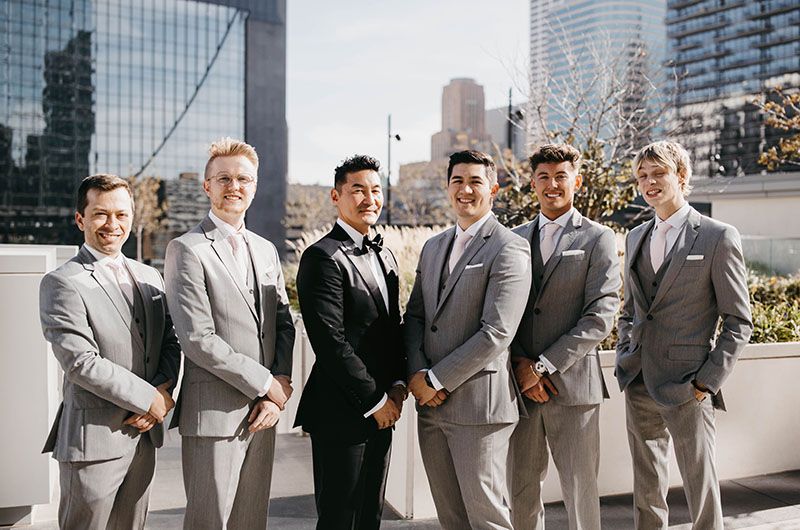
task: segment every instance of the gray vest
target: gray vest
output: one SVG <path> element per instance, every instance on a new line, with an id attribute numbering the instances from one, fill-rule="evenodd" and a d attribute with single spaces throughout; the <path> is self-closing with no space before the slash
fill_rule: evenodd
<path id="1" fill-rule="evenodd" d="M 131 276 L 134 282 L 133 291 L 133 305 L 131 309 L 133 318 L 133 328 L 131 331 L 139 334 L 143 344 L 147 345 L 147 338 L 145 335 L 146 327 L 144 306 L 144 302 L 139 288 Z M 143 355 L 141 366 L 134 366 L 134 373 L 140 377 L 146 378 L 146 359 Z"/>
<path id="2" fill-rule="evenodd" d="M 645 237 L 634 265 L 634 269 L 640 281 L 643 292 L 649 305 L 654 300 L 659 287 L 662 283 L 663 277 L 670 263 L 675 245 L 670 249 L 657 273 L 653 272 L 652 264 L 650 256 L 650 244 L 652 229 Z"/>

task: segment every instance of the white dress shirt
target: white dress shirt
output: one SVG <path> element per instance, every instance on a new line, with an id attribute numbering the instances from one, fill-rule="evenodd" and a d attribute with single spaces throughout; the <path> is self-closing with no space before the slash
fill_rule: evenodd
<path id="1" fill-rule="evenodd" d="M 675 243 L 681 231 L 689 216 L 690 206 L 688 202 L 684 202 L 684 204 L 666 220 L 661 220 L 656 214 L 654 227 L 650 235 L 652 243 L 652 237 L 656 227 L 662 223 L 667 223 L 671 227 L 666 233 L 665 239 L 666 241 L 664 256 L 666 257 Z"/>
<path id="2" fill-rule="evenodd" d="M 88 245 L 84 242 L 83 246 L 96 258 L 95 267 L 95 271 L 99 273 L 107 281 L 112 284 L 117 285 L 125 300 L 126 300 L 133 306 L 133 301 L 128 299 L 121 283 L 125 281 L 125 276 L 132 293 L 135 288 L 136 284 L 125 262 L 126 258 L 121 252 L 115 257 L 104 254 Z M 123 278 L 119 279 L 112 268 L 112 263 L 117 265 L 123 273 Z"/>

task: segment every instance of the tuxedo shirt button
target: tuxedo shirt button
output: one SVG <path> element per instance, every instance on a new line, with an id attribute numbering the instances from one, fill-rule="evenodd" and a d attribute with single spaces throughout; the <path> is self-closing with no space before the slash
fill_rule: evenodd
<path id="1" fill-rule="evenodd" d="M 650 314 L 648 314 L 646 318 L 648 319 L 646 320 L 653 320 L 653 316 Z"/>
<path id="2" fill-rule="evenodd" d="M 431 331 L 432 332 L 436 332 L 438 329 L 435 325 L 430 327 Z"/>

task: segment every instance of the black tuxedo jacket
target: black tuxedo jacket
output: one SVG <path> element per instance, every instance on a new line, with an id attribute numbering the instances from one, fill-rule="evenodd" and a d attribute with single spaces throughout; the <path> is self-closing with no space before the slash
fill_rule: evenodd
<path id="1" fill-rule="evenodd" d="M 405 380 L 406 366 L 400 323 L 398 264 L 391 252 L 385 248 L 377 254 L 385 276 L 389 297 L 389 312 L 386 307 L 369 265 L 369 257 L 361 252 L 343 229 L 337 223 L 328 234 L 304 251 L 299 266 L 297 277 L 298 296 L 305 326 L 316 360 L 302 394 L 295 422 L 307 432 L 347 443 L 360 443 L 377 431 L 377 423 L 372 417 L 364 418 L 364 414 L 376 406 L 395 380 Z"/>

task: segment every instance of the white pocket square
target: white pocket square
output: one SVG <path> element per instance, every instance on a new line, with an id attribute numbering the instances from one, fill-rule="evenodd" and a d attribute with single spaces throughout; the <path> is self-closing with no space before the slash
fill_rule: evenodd
<path id="1" fill-rule="evenodd" d="M 565 256 L 578 255 L 582 255 L 586 252 L 585 251 L 581 249 L 578 249 L 574 250 L 566 250 L 561 253 L 562 257 Z"/>
<path id="2" fill-rule="evenodd" d="M 162 298 L 162 294 L 157 294 L 153 296 L 152 297 L 152 301 L 156 301 Z"/>
<path id="3" fill-rule="evenodd" d="M 702 260 L 704 259 L 704 255 L 687 255 L 686 260 L 689 261 L 693 261 Z"/>
<path id="4" fill-rule="evenodd" d="M 469 264 L 465 266 L 465 270 L 473 269 L 475 268 L 479 268 L 483 267 L 483 263 L 478 263 L 476 264 Z"/>

